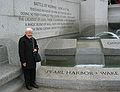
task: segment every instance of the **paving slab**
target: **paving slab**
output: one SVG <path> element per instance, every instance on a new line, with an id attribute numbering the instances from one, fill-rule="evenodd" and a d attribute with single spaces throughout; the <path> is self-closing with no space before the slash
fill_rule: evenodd
<path id="1" fill-rule="evenodd" d="M 118 91 L 105 90 L 81 90 L 67 89 L 55 88 L 45 87 L 41 87 L 38 89 L 33 88 L 31 91 L 27 90 L 25 87 L 21 89 L 17 92 L 120 92 Z"/>

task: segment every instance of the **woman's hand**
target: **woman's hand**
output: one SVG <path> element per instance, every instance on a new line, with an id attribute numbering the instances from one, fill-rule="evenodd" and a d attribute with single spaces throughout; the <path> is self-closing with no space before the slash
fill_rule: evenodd
<path id="1" fill-rule="evenodd" d="M 23 63 L 23 66 L 26 67 L 26 63 Z"/>
<path id="2" fill-rule="evenodd" d="M 33 52 L 36 52 L 37 50 L 38 49 L 34 49 Z"/>

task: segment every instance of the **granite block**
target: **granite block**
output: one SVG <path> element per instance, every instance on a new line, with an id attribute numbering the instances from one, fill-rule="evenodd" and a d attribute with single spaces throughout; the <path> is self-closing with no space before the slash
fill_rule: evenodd
<path id="1" fill-rule="evenodd" d="M 68 56 L 64 55 L 66 56 L 46 56 L 46 58 L 45 65 L 48 66 L 59 66 L 64 67 L 62 66 L 67 67 L 74 67 L 76 64 L 75 60 L 75 56 Z"/>
<path id="2" fill-rule="evenodd" d="M 98 90 L 96 91 L 94 92 L 97 92 L 99 90 L 101 91 L 105 90 L 104 91 L 108 90 L 115 91 L 119 91 L 120 89 L 119 87 L 120 85 L 119 83 L 120 81 L 106 81 L 108 80 L 100 81 L 91 81 L 87 80 L 85 81 L 81 80 L 79 81 L 75 80 L 77 81 L 71 80 L 66 80 L 52 79 L 45 79 L 43 78 L 39 79 L 38 77 L 37 81 L 38 79 L 38 84 L 42 86 L 49 87 L 60 88 L 65 89 L 63 88 L 72 89 L 83 90 L 81 91 L 85 90 L 85 91 L 86 92 L 86 90 L 89 90 L 89 91 L 92 90 L 92 91 L 93 92 L 93 90 Z"/>
<path id="3" fill-rule="evenodd" d="M 45 49 L 45 55 L 50 55 L 48 56 L 53 55 L 59 55 L 57 56 L 61 55 L 60 56 L 68 55 L 72 56 L 70 55 L 75 55 L 76 49 L 77 48 L 66 48 L 62 49 Z"/>
<path id="4" fill-rule="evenodd" d="M 8 82 L 12 80 L 21 75 L 21 67 L 20 66 L 16 66 L 8 64 L 3 64 L 1 65 L 0 66 L 0 86 L 3 85 Z"/>
<path id="5" fill-rule="evenodd" d="M 7 62 L 8 62 L 8 54 L 6 46 L 0 45 L 0 64 Z"/>
<path id="6" fill-rule="evenodd" d="M 0 87 L 0 92 L 17 92 L 23 87 L 24 81 L 22 79 L 21 80 L 19 76 L 18 78 L 16 78 L 5 84 L 1 86 Z"/>
<path id="7" fill-rule="evenodd" d="M 87 68 L 71 67 L 54 67 L 46 66 L 42 66 L 37 73 L 37 82 L 40 84 L 38 85 L 50 87 L 65 88 L 69 88 L 83 90 L 118 90 L 116 91 L 120 90 L 119 85 L 120 87 L 120 72 L 119 70 L 120 68 L 101 68 L 91 67 Z"/>
<path id="8" fill-rule="evenodd" d="M 75 39 L 57 39 L 53 40 L 50 42 L 45 50 L 45 55 L 75 55 L 76 51 L 76 46 L 77 40 Z"/>
<path id="9" fill-rule="evenodd" d="M 77 55 L 75 60 L 77 65 L 86 64 L 101 64 L 99 65 L 103 64 L 104 66 L 104 55 L 102 54 L 96 55 L 98 54 L 87 54 L 81 55 L 83 54 L 80 55 L 79 53 L 78 57 Z"/>
<path id="10" fill-rule="evenodd" d="M 20 58 L 19 60 L 18 50 L 18 46 L 17 42 L 13 40 L 8 38 L 3 38 L 5 39 L 0 39 L 0 44 L 4 46 L 6 46 L 7 50 L 8 57 L 9 63 L 9 64 L 20 65 L 20 60 L 19 62 Z"/>
<path id="11" fill-rule="evenodd" d="M 102 49 L 103 47 L 102 51 L 103 50 L 104 55 L 120 55 L 120 40 L 118 39 L 101 39 Z"/>
<path id="12" fill-rule="evenodd" d="M 104 64 L 104 55 L 100 49 L 98 48 L 79 48 L 79 50 L 78 48 L 76 53 L 75 60 L 77 65 L 82 64 L 101 64 L 99 65 Z"/>
<path id="13" fill-rule="evenodd" d="M 113 67 L 113 66 L 116 67 L 114 66 L 119 67 L 120 65 L 120 56 L 118 55 L 106 55 L 104 56 L 105 58 L 105 64 L 106 66 L 109 65 Z"/>

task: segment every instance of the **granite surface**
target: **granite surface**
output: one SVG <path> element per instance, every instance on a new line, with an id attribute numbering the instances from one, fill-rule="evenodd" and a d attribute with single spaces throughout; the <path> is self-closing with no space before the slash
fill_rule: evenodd
<path id="1" fill-rule="evenodd" d="M 5 39 L 0 39 L 0 44 L 6 47 L 7 49 L 8 58 L 9 64 L 15 65 L 19 65 L 20 63 L 20 61 L 18 53 L 18 46 L 17 42 L 13 40 L 8 38 L 3 38 Z"/>
<path id="2" fill-rule="evenodd" d="M 10 38 L 17 39 L 13 37 L 13 35 L 20 36 L 24 34 L 24 32 L 25 28 L 30 27 L 32 27 L 34 30 L 34 34 L 35 38 L 39 38 L 37 39 L 51 37 L 56 36 L 74 33 L 78 33 L 79 31 L 79 25 L 80 5 L 79 0 L 73 0 L 75 1 L 69 0 L 51 0 L 47 0 L 47 2 L 43 0 L 37 0 L 39 1 L 33 0 L 29 0 L 29 3 L 28 0 L 19 0 L 21 1 L 15 0 L 8 0 L 7 2 L 3 0 L 0 0 L 0 7 L 1 5 L 0 14 L 0 31 L 1 29 L 0 39 L 2 35 L 2 37 L 6 37 L 6 36 Z M 45 7 L 41 6 L 41 4 L 46 6 Z M 52 23 L 51 21 L 52 18 Z"/>
<path id="3" fill-rule="evenodd" d="M 53 55 L 64 55 L 62 56 L 67 55 L 75 55 L 76 51 L 76 47 L 77 41 L 76 39 L 57 39 L 53 40 L 50 42 L 45 50 L 45 55 L 50 55 L 48 56 Z"/>
<path id="4" fill-rule="evenodd" d="M 104 55 L 120 55 L 120 40 L 118 39 L 101 39 L 101 42 L 103 50 Z"/>
<path id="5" fill-rule="evenodd" d="M 1 65 L 0 66 L 0 86 L 10 81 L 19 76 L 20 76 L 21 72 L 21 70 L 20 66 L 16 66 L 8 64 L 3 64 Z"/>
<path id="6" fill-rule="evenodd" d="M 22 89 L 24 82 L 22 79 L 21 80 L 19 76 L 18 78 L 16 78 L 5 84 L 1 86 L 0 87 L 0 92 L 18 92 L 18 90 Z"/>
<path id="7" fill-rule="evenodd" d="M 8 62 L 8 54 L 6 46 L 0 45 L 0 64 L 2 64 L 6 62 Z"/>
<path id="8" fill-rule="evenodd" d="M 45 65 L 52 66 L 67 66 L 65 67 L 70 66 L 74 66 L 75 64 L 75 58 L 76 50 L 77 40 L 75 39 L 53 39 L 55 40 L 51 40 L 48 45 L 45 49 L 45 53 L 46 59 Z"/>
<path id="9" fill-rule="evenodd" d="M 110 90 L 112 89 L 104 90 L 83 90 L 77 89 L 79 90 L 75 89 L 67 89 L 59 88 L 45 87 L 41 87 L 38 89 L 33 89 L 32 92 L 119 92 L 119 90 L 117 88 L 116 91 Z M 27 90 L 24 86 L 22 89 L 17 92 L 29 92 L 31 91 Z"/>
<path id="10" fill-rule="evenodd" d="M 104 54 L 105 60 L 105 64 L 108 65 L 115 66 L 113 65 L 120 66 L 120 61 L 119 63 L 120 59 L 120 40 L 118 39 L 101 39 L 102 49 L 102 50 Z"/>
<path id="11" fill-rule="evenodd" d="M 91 40 L 79 40 L 77 44 L 77 51 L 75 56 L 75 60 L 77 65 L 84 64 L 101 64 L 99 65 L 103 64 L 104 66 L 104 54 L 102 53 L 101 46 L 99 42 L 100 41 L 94 40 L 95 41 Z"/>
<path id="12" fill-rule="evenodd" d="M 63 68 L 59 67 L 54 67 L 42 66 L 39 70 L 37 74 L 37 81 L 39 85 L 44 86 L 50 87 L 65 88 L 69 88 L 83 90 L 120 90 L 119 85 L 120 87 L 120 68 L 98 68 L 94 67 L 84 68 L 68 67 L 70 68 L 62 67 Z"/>

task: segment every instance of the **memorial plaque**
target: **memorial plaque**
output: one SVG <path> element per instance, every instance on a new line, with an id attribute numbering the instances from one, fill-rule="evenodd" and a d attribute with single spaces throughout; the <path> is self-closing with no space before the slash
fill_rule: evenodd
<path id="1" fill-rule="evenodd" d="M 120 40 L 118 39 L 101 39 L 101 42 L 104 49 L 106 48 L 107 49 L 120 49 Z"/>
<path id="2" fill-rule="evenodd" d="M 70 88 L 84 90 L 91 90 L 95 89 L 96 90 L 100 89 L 100 90 L 104 89 L 105 90 L 114 90 L 116 89 L 117 91 L 120 85 L 119 83 L 120 81 L 120 73 L 119 68 L 92 68 L 94 67 L 90 68 L 86 68 L 66 67 L 68 68 L 64 67 L 63 68 L 59 67 L 52 67 L 42 66 L 39 70 L 37 74 L 38 74 L 37 77 L 37 81 L 40 85 L 53 87 L 66 88 Z"/>
<path id="3" fill-rule="evenodd" d="M 120 40 L 118 39 L 101 39 L 101 43 L 103 48 L 103 51 L 105 55 L 120 55 Z"/>
<path id="4" fill-rule="evenodd" d="M 15 0 L 11 0 L 13 2 L 10 2 L 10 0 L 8 2 L 2 0 L 1 2 L 0 0 L 1 7 L 2 7 L 0 11 L 0 18 L 4 15 L 4 18 L 5 16 L 7 20 L 7 24 L 4 24 L 4 20 L 2 18 L 2 20 L 0 19 L 0 27 L 1 31 L 3 26 L 4 26 L 10 34 L 21 35 L 22 35 L 26 27 L 32 27 L 34 31 L 34 34 L 36 38 L 43 38 L 53 36 L 68 34 L 73 33 L 77 33 L 79 30 L 79 11 L 80 3 L 77 1 L 72 2 L 70 1 L 52 0 L 47 0 L 47 2 L 44 0 L 19 0 L 21 1 Z M 7 7 L 8 8 L 9 11 L 6 11 Z M 3 12 L 4 10 L 5 12 L 5 13 Z M 10 13 L 8 12 L 11 11 Z M 7 5 L 9 6 L 6 6 Z M 9 16 L 10 15 L 12 16 Z"/>
<path id="5" fill-rule="evenodd" d="M 18 48 L 17 47 L 19 38 L 24 35 L 25 29 L 28 27 L 32 27 L 34 31 L 34 37 L 37 39 L 44 38 L 49 39 L 46 37 L 53 37 L 61 35 L 63 36 L 67 34 L 69 34 L 78 33 L 79 31 L 79 17 L 80 13 L 79 12 L 80 8 L 80 4 L 78 0 L 73 1 L 71 0 L 67 1 L 67 0 L 28 0 L 19 0 L 21 1 L 15 0 L 10 0 L 4 1 L 6 0 L 0 0 L 0 39 L 1 39 L 5 38 L 10 39 L 11 42 L 5 40 L 4 43 L 5 43 L 9 46 L 7 46 L 9 62 L 15 62 L 19 61 L 18 50 Z M 44 42 L 42 39 L 40 45 L 44 43 L 43 48 L 47 45 L 47 42 Z M 66 35 L 68 36 L 70 35 Z M 3 45 L 2 43 L 1 45 Z"/>
<path id="6" fill-rule="evenodd" d="M 107 65 L 119 67 L 120 65 L 120 61 L 119 63 L 120 59 L 120 40 L 118 39 L 102 39 L 101 42 L 103 48 L 104 58 L 105 56 L 105 61 L 106 67 Z"/>

